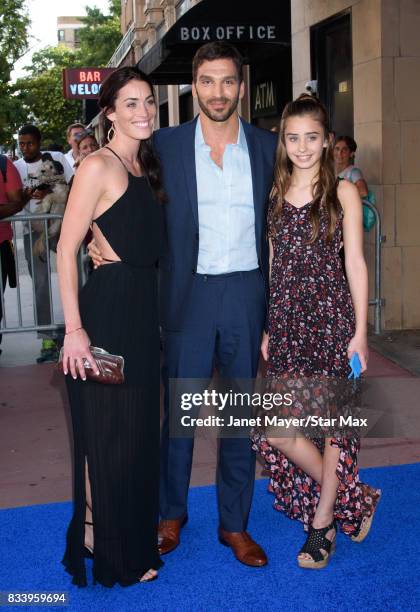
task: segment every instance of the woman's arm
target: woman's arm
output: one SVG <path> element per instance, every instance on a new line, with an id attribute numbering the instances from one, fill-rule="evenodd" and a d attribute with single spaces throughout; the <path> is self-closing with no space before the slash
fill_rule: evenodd
<path id="1" fill-rule="evenodd" d="M 14 190 L 7 191 L 8 202 L 0 205 L 0 219 L 6 218 L 6 217 L 14 215 L 22 210 L 24 206 L 22 188 Z"/>
<path id="2" fill-rule="evenodd" d="M 18 171 L 14 164 L 8 159 L 6 161 L 6 180 L 4 185 L 7 201 L 0 203 L 0 219 L 13 215 L 21 211 L 24 205 L 22 186 L 22 182 Z"/>
<path id="3" fill-rule="evenodd" d="M 356 325 L 355 333 L 349 344 L 348 353 L 349 359 L 357 351 L 362 365 L 362 371 L 366 371 L 368 358 L 367 335 L 368 284 L 367 268 L 363 251 L 363 217 L 361 200 L 356 186 L 347 181 L 341 181 L 338 186 L 338 197 L 344 210 L 343 229 L 343 234 L 345 257 L 345 266 L 355 313 Z"/>
<path id="4" fill-rule="evenodd" d="M 69 368 L 73 378 L 77 378 L 77 368 L 82 379 L 86 379 L 83 363 L 84 358 L 88 359 L 93 369 L 97 372 L 97 367 L 89 349 L 90 342 L 86 333 L 83 329 L 79 310 L 78 291 L 77 253 L 93 219 L 96 207 L 104 193 L 104 163 L 100 156 L 92 156 L 85 160 L 75 176 L 72 188 L 66 208 L 61 230 L 60 238 L 57 248 L 57 266 L 59 277 L 60 290 L 63 307 L 66 330 L 64 345 L 63 367 L 65 374 Z"/>
<path id="5" fill-rule="evenodd" d="M 361 198 L 365 198 L 368 194 L 368 187 L 366 182 L 361 171 L 358 167 L 353 167 L 350 173 L 349 180 L 357 187 L 359 194 Z"/>
<path id="6" fill-rule="evenodd" d="M 264 360 L 267 361 L 268 359 L 269 334 L 264 331 L 262 340 L 261 345 L 261 352 Z M 271 273 L 273 254 L 273 247 L 271 238 L 269 238 L 269 282 L 271 285 Z"/>
<path id="7" fill-rule="evenodd" d="M 359 194 L 361 198 L 365 198 L 368 194 L 368 187 L 366 181 L 362 178 L 358 180 L 355 184 L 358 190 Z"/>

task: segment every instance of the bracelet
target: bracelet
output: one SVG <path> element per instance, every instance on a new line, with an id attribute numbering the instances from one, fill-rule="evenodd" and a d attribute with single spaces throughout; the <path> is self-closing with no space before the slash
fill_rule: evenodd
<path id="1" fill-rule="evenodd" d="M 68 335 L 79 330 L 83 329 L 83 327 L 79 327 L 77 328 L 76 328 L 70 331 L 66 331 L 65 335 Z"/>

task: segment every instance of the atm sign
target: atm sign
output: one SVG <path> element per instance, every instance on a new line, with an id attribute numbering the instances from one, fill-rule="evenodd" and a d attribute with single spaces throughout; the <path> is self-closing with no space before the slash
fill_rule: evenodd
<path id="1" fill-rule="evenodd" d="M 114 71 L 114 68 L 78 68 L 74 69 L 63 69 L 63 94 L 66 99 L 98 99 L 101 85 L 105 78 Z"/>

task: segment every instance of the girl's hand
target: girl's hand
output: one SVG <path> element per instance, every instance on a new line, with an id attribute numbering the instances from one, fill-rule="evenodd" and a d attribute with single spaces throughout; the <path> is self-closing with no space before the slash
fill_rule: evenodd
<path id="1" fill-rule="evenodd" d="M 265 332 L 263 332 L 263 336 L 261 344 L 261 352 L 264 360 L 267 361 L 268 359 L 268 350 L 269 340 L 269 336 L 270 335 Z"/>
<path id="2" fill-rule="evenodd" d="M 69 369 L 73 378 L 77 379 L 78 372 L 82 380 L 86 380 L 86 375 L 83 363 L 84 359 L 86 359 L 95 373 L 99 374 L 97 365 L 90 351 L 90 340 L 85 331 L 82 327 L 81 329 L 65 334 L 63 349 L 63 371 L 67 376 Z"/>
<path id="3" fill-rule="evenodd" d="M 368 350 L 367 339 L 365 334 L 361 335 L 356 334 L 351 340 L 348 346 L 347 353 L 348 359 L 350 359 L 354 353 L 358 353 L 362 368 L 362 372 L 365 372 L 367 369 L 368 355 Z"/>

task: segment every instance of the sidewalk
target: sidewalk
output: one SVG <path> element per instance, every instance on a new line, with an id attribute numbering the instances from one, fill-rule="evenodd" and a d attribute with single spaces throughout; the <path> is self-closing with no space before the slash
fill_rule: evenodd
<path id="1" fill-rule="evenodd" d="M 372 334 L 369 338 L 370 346 L 379 352 L 385 357 L 416 376 L 420 376 L 420 330 L 400 330 L 396 331 L 385 332 L 379 336 Z"/>
<path id="2" fill-rule="evenodd" d="M 41 340 L 37 339 L 37 334 L 29 331 L 24 333 L 4 333 L 1 346 L 2 352 L 0 359 L 0 367 L 8 367 L 28 365 L 33 364 L 40 353 L 41 345 Z M 33 287 L 32 280 L 28 272 L 28 268 L 24 254 L 22 238 L 17 238 L 17 259 L 19 271 L 20 289 L 20 299 L 22 307 L 22 326 L 34 326 Z M 7 329 L 19 326 L 18 311 L 18 289 L 11 289 L 7 286 L 4 294 L 5 306 L 5 315 L 2 320 Z M 53 300 L 53 319 L 55 323 L 60 324 L 64 321 L 61 303 L 59 298 L 58 277 L 56 270 L 56 254 L 50 251 L 52 275 L 51 273 L 51 284 Z"/>

